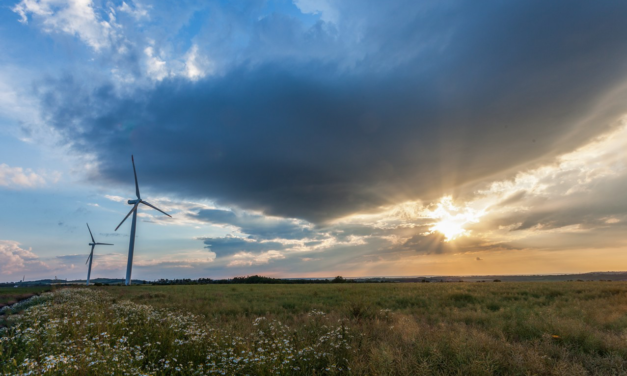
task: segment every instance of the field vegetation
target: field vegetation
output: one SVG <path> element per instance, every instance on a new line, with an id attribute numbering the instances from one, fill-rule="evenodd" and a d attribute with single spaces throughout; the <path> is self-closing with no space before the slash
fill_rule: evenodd
<path id="1" fill-rule="evenodd" d="M 444 283 L 410 284 L 244 285 L 146 286 L 69 289 L 43 295 L 8 312 L 10 327 L 2 330 L 1 364 L 3 374 L 35 373 L 68 374 L 264 374 L 447 375 L 618 375 L 627 373 L 627 284 L 614 282 L 561 282 L 557 283 Z"/>
<path id="2" fill-rule="evenodd" d="M 21 300 L 23 300 L 31 296 L 42 293 L 42 292 L 51 290 L 51 288 L 46 286 L 39 286 L 35 287 L 20 287 L 16 288 L 12 287 L 0 287 L 0 306 L 7 304 L 13 304 Z"/>

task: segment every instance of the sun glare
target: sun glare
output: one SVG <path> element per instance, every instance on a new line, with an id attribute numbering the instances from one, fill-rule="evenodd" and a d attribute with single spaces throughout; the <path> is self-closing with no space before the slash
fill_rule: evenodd
<path id="1" fill-rule="evenodd" d="M 436 231 L 442 233 L 446 237 L 446 241 L 454 240 L 460 236 L 464 235 L 468 232 L 462 226 L 466 223 L 462 223 L 449 219 L 444 219 L 431 227 L 431 232 Z"/>
<path id="2" fill-rule="evenodd" d="M 437 231 L 445 236 L 445 241 L 451 241 L 468 234 L 470 232 L 464 228 L 465 225 L 478 222 L 483 213 L 467 207 L 465 208 L 459 208 L 454 205 L 451 197 L 447 196 L 442 198 L 435 209 L 428 214 L 431 218 L 439 220 L 434 225 L 430 227 L 430 234 Z"/>

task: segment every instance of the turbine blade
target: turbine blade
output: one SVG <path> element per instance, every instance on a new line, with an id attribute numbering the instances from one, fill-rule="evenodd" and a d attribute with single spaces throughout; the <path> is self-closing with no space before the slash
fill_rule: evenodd
<path id="1" fill-rule="evenodd" d="M 136 210 L 138 206 L 139 203 L 136 203 L 133 207 L 118 226 L 116 227 L 115 231 L 122 225 L 132 212 Z"/>
<path id="2" fill-rule="evenodd" d="M 95 246 L 96 245 L 92 245 L 91 251 L 90 254 L 87 259 L 85 264 L 87 264 L 92 257 L 93 257 L 93 253 Z"/>
<path id="3" fill-rule="evenodd" d="M 162 213 L 170 217 L 171 217 L 170 215 L 158 208 L 152 205 L 147 202 L 142 200 L 141 203 L 142 203 L 153 208 L 154 209 L 161 212 Z"/>
<path id="4" fill-rule="evenodd" d="M 136 170 L 134 162 L 134 157 L 132 154 L 132 162 L 133 166 L 134 174 L 136 189 L 136 194 L 138 199 L 140 199 L 140 193 L 138 185 L 138 181 L 137 177 Z"/>
<path id="5" fill-rule="evenodd" d="M 87 225 L 90 235 L 92 239 L 92 242 L 95 243 L 95 241 L 92 233 L 89 227 L 88 222 Z"/>
<path id="6" fill-rule="evenodd" d="M 94 243 L 97 245 L 113 245 L 115 244 L 105 243 Z"/>

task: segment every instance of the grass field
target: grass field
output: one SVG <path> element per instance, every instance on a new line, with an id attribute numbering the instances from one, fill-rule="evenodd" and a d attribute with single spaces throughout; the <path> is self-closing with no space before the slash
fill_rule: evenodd
<path id="1" fill-rule="evenodd" d="M 2 367 L 5 374 L 33 371 L 41 373 L 96 374 L 101 372 L 112 374 L 251 374 L 462 375 L 612 375 L 627 374 L 627 284 L 614 282 L 564 282 L 560 283 L 463 283 L 395 284 L 145 286 L 73 289 L 39 297 L 38 304 L 10 317 L 11 327 L 2 333 Z"/>
<path id="2" fill-rule="evenodd" d="M 41 293 L 45 291 L 50 291 L 50 287 L 21 287 L 17 288 L 9 287 L 0 287 L 0 307 L 6 304 L 12 304 L 20 300 L 22 300 L 33 295 Z"/>

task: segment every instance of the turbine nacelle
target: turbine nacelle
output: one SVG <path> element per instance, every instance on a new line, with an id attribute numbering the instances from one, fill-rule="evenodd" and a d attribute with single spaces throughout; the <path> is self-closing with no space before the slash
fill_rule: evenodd
<path id="1" fill-rule="evenodd" d="M 140 199 L 137 199 L 133 200 L 129 200 L 126 202 L 130 205 L 134 205 L 140 203 L 141 201 Z"/>

